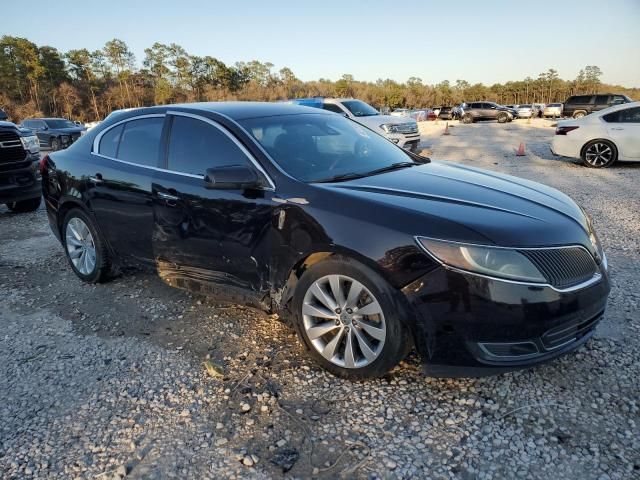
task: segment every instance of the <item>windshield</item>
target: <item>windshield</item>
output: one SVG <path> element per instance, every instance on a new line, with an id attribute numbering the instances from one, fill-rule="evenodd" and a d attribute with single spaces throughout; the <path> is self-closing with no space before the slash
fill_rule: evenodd
<path id="1" fill-rule="evenodd" d="M 318 182 L 367 176 L 376 170 L 382 169 L 417 165 L 408 154 L 383 137 L 360 125 L 341 116 L 321 114 L 303 114 L 265 117 L 244 120 L 240 122 L 279 165 L 283 170 L 296 179 L 306 182 Z"/>
<path id="2" fill-rule="evenodd" d="M 45 122 L 49 128 L 56 129 L 75 127 L 78 127 L 74 123 L 69 120 L 61 119 L 54 119 L 52 120 L 46 120 L 46 122 Z"/>
<path id="3" fill-rule="evenodd" d="M 380 113 L 372 107 L 366 103 L 359 100 L 350 100 L 346 101 L 341 102 L 354 116 L 359 117 L 379 115 Z"/>

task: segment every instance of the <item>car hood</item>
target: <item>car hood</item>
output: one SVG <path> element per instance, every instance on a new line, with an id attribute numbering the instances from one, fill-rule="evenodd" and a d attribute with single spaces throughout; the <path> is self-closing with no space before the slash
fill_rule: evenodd
<path id="1" fill-rule="evenodd" d="M 67 134 L 83 132 L 86 129 L 82 127 L 66 127 L 68 128 L 63 128 L 51 129 L 48 131 L 55 131 L 61 133 L 69 133 Z"/>
<path id="2" fill-rule="evenodd" d="M 375 115 L 371 116 L 361 117 L 354 117 L 354 120 L 370 128 L 375 129 L 379 129 L 380 125 L 387 124 L 398 124 L 415 123 L 414 119 L 408 116 Z"/>
<path id="3" fill-rule="evenodd" d="M 375 202 L 379 208 L 365 208 L 368 214 L 373 211 L 372 221 L 380 217 L 406 226 L 408 219 L 414 234 L 452 240 L 507 246 L 542 246 L 574 244 L 578 243 L 590 248 L 588 223 L 585 214 L 569 197 L 555 189 L 533 182 L 507 175 L 460 165 L 434 161 L 427 164 L 340 183 L 322 184 L 328 189 L 357 198 L 366 203 Z"/>

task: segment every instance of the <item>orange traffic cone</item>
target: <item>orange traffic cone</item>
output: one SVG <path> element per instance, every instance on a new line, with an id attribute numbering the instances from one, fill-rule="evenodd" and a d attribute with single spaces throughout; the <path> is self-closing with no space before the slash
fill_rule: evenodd
<path id="1" fill-rule="evenodd" d="M 446 122 L 445 131 L 444 129 L 443 135 L 450 135 L 450 133 L 448 129 L 448 122 Z"/>
<path id="2" fill-rule="evenodd" d="M 518 149 L 516 153 L 516 156 L 525 156 L 525 147 L 523 142 L 521 142 Z"/>

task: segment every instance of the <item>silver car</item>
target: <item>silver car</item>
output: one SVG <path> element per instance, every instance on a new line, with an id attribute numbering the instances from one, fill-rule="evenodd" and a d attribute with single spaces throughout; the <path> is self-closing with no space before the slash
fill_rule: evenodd
<path id="1" fill-rule="evenodd" d="M 523 105 L 519 105 L 516 109 L 518 118 L 531 118 L 533 115 L 533 109 L 531 104 L 521 104 Z"/>
<path id="2" fill-rule="evenodd" d="M 562 117 L 563 105 L 562 103 L 552 103 L 547 105 L 546 105 L 543 111 L 543 116 L 546 117 Z"/>

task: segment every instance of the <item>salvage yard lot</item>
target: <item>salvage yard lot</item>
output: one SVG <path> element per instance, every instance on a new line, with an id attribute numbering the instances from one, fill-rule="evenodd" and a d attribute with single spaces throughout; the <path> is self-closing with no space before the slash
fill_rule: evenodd
<path id="1" fill-rule="evenodd" d="M 49 228 L 44 211 L 15 216 L 0 206 L 0 477 L 127 478 L 337 477 L 358 478 L 570 478 L 625 479 L 640 476 L 640 257 L 640 164 L 620 164 L 605 170 L 589 170 L 571 160 L 554 157 L 549 149 L 553 122 L 536 118 L 531 122 L 459 124 L 451 121 L 448 136 L 443 135 L 445 122 L 421 124 L 422 145 L 431 157 L 510 174 L 547 184 L 568 194 L 590 213 L 606 250 L 612 274 L 612 289 L 607 312 L 593 339 L 574 353 L 531 370 L 478 379 L 434 379 L 422 377 L 417 357 L 412 355 L 384 379 L 355 383 L 335 378 L 307 359 L 293 332 L 268 314 L 236 305 L 226 305 L 165 286 L 155 275 L 132 271 L 104 285 L 86 286 L 73 274 Z M 206 359 L 224 368 L 224 376 L 208 374 L 202 364 Z M 526 156 L 514 155 L 521 141 L 526 145 Z"/>

